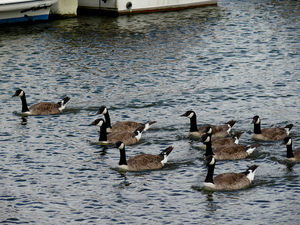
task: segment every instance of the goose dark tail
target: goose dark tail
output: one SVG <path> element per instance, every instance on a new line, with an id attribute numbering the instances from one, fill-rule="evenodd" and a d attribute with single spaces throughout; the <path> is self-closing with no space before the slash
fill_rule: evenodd
<path id="1" fill-rule="evenodd" d="M 151 121 L 149 122 L 143 125 L 145 125 L 144 131 L 147 131 L 151 126 L 157 122 L 158 121 Z"/>
<path id="2" fill-rule="evenodd" d="M 247 171 L 251 171 L 254 172 L 258 167 L 258 165 L 253 165 L 247 169 Z"/>
<path id="3" fill-rule="evenodd" d="M 284 127 L 284 128 L 288 129 L 290 132 L 291 128 L 292 130 L 293 124 L 289 124 Z"/>
<path id="4" fill-rule="evenodd" d="M 168 147 L 159 154 L 160 155 L 167 155 L 168 156 L 170 154 L 174 147 L 170 146 Z"/>
<path id="5" fill-rule="evenodd" d="M 70 99 L 70 97 L 66 97 L 61 100 L 62 101 L 57 102 L 57 105 L 60 111 L 61 111 L 65 108 L 66 104 Z"/>
<path id="6" fill-rule="evenodd" d="M 62 102 L 61 100 L 63 106 L 64 105 L 70 100 L 70 97 L 66 97 L 64 98 L 63 98 Z"/>
<path id="7" fill-rule="evenodd" d="M 233 127 L 235 125 L 236 121 L 235 120 L 231 120 L 226 123 L 227 124 L 231 126 L 229 127 Z"/>

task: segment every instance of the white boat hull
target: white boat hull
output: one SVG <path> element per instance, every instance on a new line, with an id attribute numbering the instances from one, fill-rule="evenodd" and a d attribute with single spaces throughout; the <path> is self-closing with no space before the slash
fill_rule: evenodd
<path id="1" fill-rule="evenodd" d="M 165 11 L 178 10 L 188 8 L 192 8 L 204 6 L 217 5 L 218 0 L 78 0 L 78 10 L 93 10 L 106 11 L 115 13 L 120 14 L 141 13 L 145 13 L 159 11 Z"/>
<path id="2" fill-rule="evenodd" d="M 0 24 L 5 24 L 22 22 L 35 21 L 44 20 L 48 20 L 49 18 L 50 7 L 58 2 L 58 0 L 0 0 Z"/>

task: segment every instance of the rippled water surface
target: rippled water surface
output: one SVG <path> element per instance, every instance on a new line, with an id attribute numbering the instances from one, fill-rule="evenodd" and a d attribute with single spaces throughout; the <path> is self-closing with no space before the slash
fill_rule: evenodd
<path id="1" fill-rule="evenodd" d="M 199 141 L 188 137 L 189 119 L 179 116 L 189 109 L 197 112 L 198 125 L 211 124 L 221 124 L 231 119 L 238 120 L 232 132 L 243 131 L 240 144 L 252 144 L 252 117 L 257 114 L 262 118 L 262 126 L 283 126 L 290 122 L 294 124 L 291 134 L 295 148 L 300 146 L 299 124 L 300 86 L 300 1 L 237 1 L 220 0 L 218 6 L 173 12 L 114 17 L 80 15 L 76 18 L 52 21 L 45 23 L 0 28 L 0 102 L 1 129 L 0 134 L 0 222 L 4 224 L 226 224 L 299 224 L 300 164 L 289 163 L 285 160 L 286 148 L 279 142 L 265 142 L 248 158 L 244 160 L 217 162 L 215 174 L 231 171 L 241 172 L 254 163 L 259 165 L 254 182 L 249 188 L 230 192 L 213 192 L 204 190 L 202 186 L 207 170 Z M 127 157 L 142 153 L 157 154 L 169 145 L 175 146 L 167 165 L 161 170 L 138 172 L 123 172 L 115 169 L 119 159 L 118 149 L 97 144 L 99 128 L 86 126 L 101 115 L 95 115 L 100 105 L 106 105 L 109 109 L 112 121 L 133 120 L 143 122 L 156 119 L 156 124 L 145 133 L 138 144 L 127 147 Z M 56 102 L 68 95 L 71 99 L 65 111 L 60 115 L 21 117 L 21 99 L 11 97 L 18 87 L 25 90 L 29 104 L 44 101 Z"/>

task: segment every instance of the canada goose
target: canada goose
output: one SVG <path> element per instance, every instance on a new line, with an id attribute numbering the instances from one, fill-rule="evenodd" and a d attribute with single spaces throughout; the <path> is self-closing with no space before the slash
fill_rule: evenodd
<path id="1" fill-rule="evenodd" d="M 216 190 L 235 190 L 244 188 L 250 185 L 254 178 L 255 172 L 258 166 L 254 165 L 248 168 L 245 172 L 239 173 L 232 173 L 234 172 L 220 174 L 213 178 L 214 170 L 216 162 L 216 160 L 213 155 L 209 155 L 206 157 L 206 161 L 208 168 L 208 170 L 206 178 L 203 185 L 208 188 Z"/>
<path id="2" fill-rule="evenodd" d="M 169 155 L 173 149 L 172 145 L 168 147 L 158 155 L 144 154 L 142 154 L 131 157 L 127 160 L 126 161 L 125 145 L 123 142 L 119 141 L 117 143 L 116 141 L 116 146 L 120 151 L 120 160 L 118 166 L 118 168 L 126 170 L 134 171 L 147 170 L 154 169 L 158 169 L 162 168 L 167 161 Z"/>
<path id="3" fill-rule="evenodd" d="M 22 104 L 22 113 L 29 115 L 48 115 L 57 114 L 61 112 L 65 108 L 67 103 L 70 99 L 70 97 L 66 97 L 60 101 L 56 103 L 44 102 L 37 103 L 33 105 L 28 108 L 24 90 L 18 89 L 12 97 L 18 96 L 21 98 Z"/>
<path id="4" fill-rule="evenodd" d="M 291 137 L 285 137 L 283 140 L 282 144 L 285 144 L 287 148 L 287 159 L 294 161 L 299 161 L 300 159 L 300 149 L 298 149 L 293 152 L 292 147 L 292 141 Z"/>
<path id="5" fill-rule="evenodd" d="M 205 126 L 198 128 L 197 125 L 197 120 L 196 113 L 193 111 L 188 111 L 182 115 L 180 116 L 184 116 L 190 119 L 190 129 L 189 134 L 193 136 L 200 137 L 203 135 L 203 130 L 207 128 L 209 126 Z M 229 135 L 229 133 L 236 122 L 235 120 L 230 120 L 225 124 L 221 125 L 211 126 L 211 127 L 213 130 L 212 137 L 225 137 Z"/>
<path id="6" fill-rule="evenodd" d="M 228 145 L 238 145 L 239 141 L 239 139 L 243 133 L 244 132 L 237 132 L 234 136 L 227 138 L 219 138 L 221 137 L 213 138 L 211 140 L 211 144 L 213 149 L 217 148 L 221 146 Z M 205 130 L 202 131 L 206 133 L 206 134 L 211 135 L 212 133 L 212 129 L 209 125 Z M 206 145 L 204 143 L 201 147 L 202 149 L 206 149 Z"/>
<path id="7" fill-rule="evenodd" d="M 243 159 L 249 156 L 258 146 L 258 144 L 256 144 L 249 146 L 235 145 L 221 146 L 212 151 L 211 140 L 211 139 L 210 135 L 206 134 L 205 134 L 201 137 L 201 141 L 206 145 L 206 151 L 205 156 L 212 155 L 218 160 L 230 160 Z"/>
<path id="8" fill-rule="evenodd" d="M 102 119 L 97 119 L 92 123 L 89 125 L 99 126 L 100 128 L 100 133 L 99 142 L 103 144 L 107 144 L 111 143 L 114 144 L 118 141 L 122 141 L 125 145 L 132 145 L 136 143 L 140 140 L 142 133 L 144 129 L 144 125 L 143 125 L 138 128 L 133 132 L 127 132 L 125 131 L 121 132 L 117 132 L 111 133 L 107 135 L 106 126 L 106 122 Z"/>
<path id="9" fill-rule="evenodd" d="M 111 125 L 110 114 L 109 116 L 108 110 L 105 106 L 101 106 L 96 114 L 102 114 L 104 115 L 107 126 L 107 132 L 109 133 L 113 132 L 128 131 L 133 132 L 142 125 L 145 125 L 145 127 L 144 131 L 146 131 L 157 121 L 151 121 L 145 124 L 140 123 L 131 121 L 124 121 L 118 122 L 113 125 Z"/>
<path id="10" fill-rule="evenodd" d="M 275 141 L 280 140 L 288 136 L 291 129 L 292 129 L 293 125 L 294 124 L 289 124 L 287 125 L 283 128 L 279 128 L 275 127 L 271 128 L 267 128 L 261 129 L 261 123 L 260 119 L 258 115 L 256 115 L 255 117 L 254 115 L 252 122 L 254 125 L 254 132 L 252 138 L 256 140 L 269 141 Z"/>

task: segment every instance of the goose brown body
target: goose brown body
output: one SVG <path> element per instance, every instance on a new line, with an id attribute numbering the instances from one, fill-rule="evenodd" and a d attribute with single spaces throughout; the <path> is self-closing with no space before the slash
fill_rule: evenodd
<path id="1" fill-rule="evenodd" d="M 109 130 L 106 132 L 117 132 L 126 131 L 133 132 L 137 129 L 142 126 L 146 127 L 146 124 L 150 124 L 148 125 L 150 126 L 155 123 L 157 122 L 155 121 L 151 121 L 145 124 L 132 121 L 122 121 L 117 123 L 111 126 L 113 127 L 110 128 L 106 128 Z"/>
<path id="2" fill-rule="evenodd" d="M 143 154 L 141 155 L 137 155 L 129 158 L 127 162 L 128 164 L 128 170 L 135 170 L 133 171 L 140 170 L 159 169 L 163 167 L 163 165 L 161 162 L 164 158 L 164 157 L 160 155 Z"/>
<path id="3" fill-rule="evenodd" d="M 211 144 L 213 149 L 223 146 L 227 146 L 231 145 L 235 146 L 238 145 L 240 136 L 244 133 L 242 132 L 237 132 L 233 137 L 223 138 L 218 137 L 216 138 L 212 138 L 211 140 Z M 209 127 L 203 131 L 205 132 L 205 133 L 211 136 L 212 132 L 212 128 L 210 127 Z M 206 149 L 206 145 L 204 143 L 201 147 L 202 149 Z"/>
<path id="4" fill-rule="evenodd" d="M 234 145 L 226 145 L 216 148 L 213 152 L 211 142 L 211 138 L 209 134 L 205 134 L 201 137 L 201 141 L 206 145 L 206 151 L 205 155 L 207 156 L 209 155 L 213 155 L 215 159 L 220 160 L 230 160 L 243 159 L 249 156 L 258 146 L 258 144 L 250 145 L 252 146 Z"/>
<path id="5" fill-rule="evenodd" d="M 206 128 L 211 127 L 213 131 L 212 136 L 213 137 L 224 137 L 228 136 L 230 131 L 232 127 L 236 122 L 235 120 L 231 120 L 226 123 L 227 124 L 217 125 L 212 125 L 202 126 L 198 128 L 197 125 L 197 117 L 195 112 L 193 111 L 187 111 L 187 112 L 182 115 L 180 115 L 190 119 L 190 127 L 189 134 L 196 137 L 200 137 L 204 134 L 203 130 L 208 129 Z"/>
<path id="6" fill-rule="evenodd" d="M 120 150 L 120 160 L 118 166 L 118 168 L 126 170 L 135 171 L 158 169 L 162 168 L 167 161 L 168 160 L 168 156 L 174 148 L 171 146 L 168 147 L 158 155 L 144 154 L 142 154 L 131 157 L 127 160 L 126 159 L 125 146 L 123 142 L 119 141 L 116 143 L 116 147 Z"/>
<path id="7" fill-rule="evenodd" d="M 137 129 L 143 125 L 145 126 L 144 132 L 145 131 L 149 129 L 151 125 L 152 125 L 157 122 L 155 121 L 151 121 L 147 123 L 144 124 L 142 123 L 131 121 L 121 121 L 116 123 L 112 125 L 111 124 L 110 116 L 108 110 L 105 106 L 101 106 L 96 114 L 103 114 L 105 118 L 105 121 L 107 125 L 107 131 L 108 133 L 126 131 L 133 132 Z"/>
<path id="8" fill-rule="evenodd" d="M 253 119 L 252 123 L 254 124 L 254 132 L 252 136 L 253 139 L 263 141 L 275 141 L 280 140 L 288 136 L 289 135 L 289 131 L 292 129 L 293 125 L 294 124 L 289 124 L 287 125 L 283 128 L 275 127 L 269 128 L 265 128 L 261 129 L 261 124 L 259 116 L 254 116 Z"/>
<path id="9" fill-rule="evenodd" d="M 114 144 L 118 141 L 122 141 L 126 146 L 135 144 L 136 143 L 139 141 L 138 134 L 134 133 L 135 132 L 138 130 L 141 133 L 143 131 L 144 127 L 143 125 L 133 132 L 129 132 L 125 131 L 111 133 L 107 135 L 107 142 L 110 143 Z"/>
<path id="10" fill-rule="evenodd" d="M 234 189 L 240 189 L 250 185 L 251 183 L 249 179 L 243 174 L 230 172 L 231 173 L 226 173 L 217 175 L 214 179 L 215 189 L 229 190 Z"/>
<path id="11" fill-rule="evenodd" d="M 247 147 L 248 146 L 237 145 L 233 146 L 233 145 L 231 146 L 221 146 L 215 149 L 213 152 L 214 155 L 217 160 L 230 160 L 243 159 L 249 156 L 256 147 L 257 146 L 252 146 L 254 145 Z M 251 153 L 249 153 L 249 149 L 251 149 Z M 253 150 L 250 148 L 254 148 Z"/>
<path id="12" fill-rule="evenodd" d="M 65 107 L 67 103 L 70 99 L 70 97 L 66 97 L 60 101 L 56 103 L 47 102 L 43 102 L 37 103 L 33 105 L 28 108 L 28 107 L 24 90 L 18 89 L 12 97 L 18 96 L 21 98 L 22 104 L 22 113 L 30 115 L 51 115 L 61 113 L 62 111 Z"/>
<path id="13" fill-rule="evenodd" d="M 99 143 L 106 144 L 114 144 L 118 141 L 122 141 L 125 145 L 132 145 L 136 143 L 140 140 L 142 133 L 144 129 L 144 125 L 141 126 L 133 132 L 129 132 L 125 131 L 121 132 L 116 132 L 108 134 L 107 133 L 106 126 L 106 122 L 102 119 L 98 119 L 89 125 L 99 126 L 100 128 L 100 130 Z"/>
<path id="14" fill-rule="evenodd" d="M 250 185 L 254 178 L 255 170 L 256 170 L 258 166 L 254 165 L 248 168 L 245 172 L 239 173 L 234 173 L 232 172 L 220 174 L 213 178 L 214 170 L 216 162 L 214 156 L 210 155 L 209 154 L 206 158 L 207 166 L 208 166 L 208 170 L 206 178 L 204 182 L 204 187 L 205 187 L 216 190 L 235 190 L 244 188 Z"/>
<path id="15" fill-rule="evenodd" d="M 212 146 L 212 148 L 217 148 L 223 146 L 233 145 L 234 146 L 238 145 L 239 139 L 243 132 L 240 132 L 236 133 L 233 137 L 225 138 L 214 138 L 211 140 Z"/>

